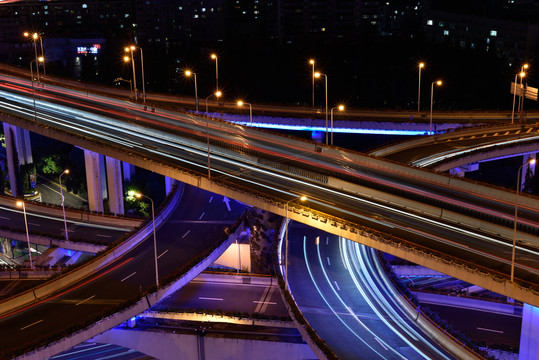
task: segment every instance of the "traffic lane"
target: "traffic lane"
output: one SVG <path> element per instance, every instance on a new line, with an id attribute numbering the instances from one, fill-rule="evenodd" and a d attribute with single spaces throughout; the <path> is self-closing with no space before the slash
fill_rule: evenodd
<path id="1" fill-rule="evenodd" d="M 296 228 L 292 225 L 289 230 L 289 252 L 290 262 L 288 268 L 288 279 L 291 291 L 300 310 L 308 322 L 341 359 L 357 359 L 359 354 L 364 358 L 372 359 L 381 358 L 392 358 L 376 340 L 362 328 L 350 313 L 346 306 L 340 302 L 335 290 L 326 280 L 318 259 L 315 246 L 308 246 L 305 242 L 315 244 L 315 237 L 306 235 L 305 228 Z M 323 233 L 314 229 L 316 234 Z"/>
<path id="2" fill-rule="evenodd" d="M 195 279 L 189 283 L 177 292 L 154 307 L 154 310 L 161 311 L 167 311 L 167 309 L 203 309 L 215 311 L 241 312 L 250 314 L 257 313 L 269 316 L 280 316 L 287 317 L 288 313 L 280 295 L 277 285 L 265 285 L 222 282 L 216 281 L 203 281 Z"/>
<path id="3" fill-rule="evenodd" d="M 320 237 L 320 232 L 306 226 L 302 232 L 311 238 L 321 237 L 317 245 L 315 241 L 307 241 L 305 246 L 310 247 L 312 251 L 307 250 L 307 254 L 311 253 L 314 257 L 305 261 L 313 262 L 318 261 L 320 267 L 323 271 L 323 276 L 315 279 L 325 279 L 332 294 L 338 299 L 338 303 L 345 307 L 348 313 L 341 314 L 337 312 L 337 316 L 350 332 L 350 336 L 356 336 L 362 338 L 367 344 L 374 351 L 382 358 L 391 358 L 398 359 L 404 357 L 408 359 L 422 359 L 425 352 L 429 352 L 422 343 L 412 344 L 408 335 L 402 335 L 401 329 L 393 323 L 393 327 L 397 328 L 398 333 L 390 329 L 391 321 L 386 313 L 377 314 L 369 304 L 365 297 L 360 293 L 356 285 L 351 278 L 341 258 L 346 255 L 340 248 L 338 237 L 323 233 Z M 367 289 L 363 286 L 364 290 L 371 301 L 376 301 L 376 297 L 368 292 L 377 290 Z M 404 342 L 403 337 L 408 339 Z M 327 291 L 325 295 L 329 297 Z"/>
<path id="4" fill-rule="evenodd" d="M 453 307 L 434 304 L 422 304 L 421 307 L 427 307 L 436 313 L 453 328 L 463 333 L 476 344 L 497 345 L 509 346 L 516 349 L 520 346 L 520 340 L 522 320 L 522 316 L 502 314 L 479 310 Z"/>
<path id="5" fill-rule="evenodd" d="M 215 166 L 215 155 L 214 157 L 213 166 Z M 203 166 L 197 165 L 196 166 L 198 166 L 200 168 Z M 229 161 L 228 166 L 230 166 L 230 162 Z M 178 159 L 178 160 L 182 161 L 182 159 Z M 198 155 L 200 156 L 200 151 Z M 281 179 L 278 179 L 282 181 L 282 177 Z M 167 156 L 169 155 L 164 155 Z M 217 160 L 219 160 L 218 158 Z M 192 165 L 194 166 L 196 165 Z M 242 175 L 244 175 L 243 173 Z"/>
<path id="6" fill-rule="evenodd" d="M 123 228 L 116 228 L 112 226 L 105 226 L 95 225 L 90 223 L 67 220 L 70 239 L 74 240 L 94 242 L 103 244 L 107 244 L 115 241 L 123 236 L 127 231 Z M 34 233 L 49 234 L 63 238 L 65 234 L 65 229 L 63 219 L 45 215 L 37 214 L 27 211 L 26 213 L 28 229 L 30 234 L 30 243 Z M 24 213 L 20 208 L 0 206 L 0 226 L 15 230 L 20 233 L 24 233 L 26 228 L 24 217 Z"/>
<path id="7" fill-rule="evenodd" d="M 64 202 L 66 209 L 72 208 L 75 209 L 88 209 L 88 202 L 76 195 L 70 192 L 65 188 L 65 183 L 63 186 L 63 190 L 61 193 L 59 184 L 46 178 L 39 176 L 37 183 L 37 188 L 41 194 L 42 202 L 48 204 L 53 204 L 61 206 L 62 200 L 61 194 L 63 193 L 64 198 Z"/>
<path id="8" fill-rule="evenodd" d="M 476 137 L 468 136 L 463 139 L 456 139 L 440 141 L 435 141 L 432 143 L 414 147 L 397 152 L 384 157 L 384 158 L 406 164 L 429 157 L 437 153 L 441 154 L 475 146 L 479 144 L 488 144 L 515 138 L 525 138 L 535 135 L 522 133 L 516 134 L 514 131 L 510 134 L 506 135 L 502 134 L 494 135 L 496 133 L 487 133 L 485 137 L 474 136 Z"/>
<path id="9" fill-rule="evenodd" d="M 403 174 L 391 174 L 391 172 L 386 172 L 380 173 L 376 167 L 367 167 L 363 166 L 357 167 L 353 166 L 348 169 L 354 169 L 353 177 L 365 178 L 365 174 L 371 172 L 372 174 L 379 173 L 375 177 L 371 177 L 370 181 L 387 183 L 388 186 L 395 186 L 400 187 L 403 191 L 407 191 L 415 197 L 418 193 L 428 197 L 428 194 L 425 189 L 429 184 L 422 181 L 416 186 L 411 186 L 397 183 L 402 180 Z M 350 157 L 339 152 L 341 156 L 327 155 L 328 151 L 323 154 L 313 153 L 312 149 L 310 148 L 305 152 L 310 155 L 299 159 L 303 162 L 315 165 L 312 159 L 325 168 L 350 174 L 350 170 L 340 169 L 331 162 L 328 164 L 323 164 L 322 159 L 331 158 L 332 161 L 342 161 L 351 160 L 354 162 L 354 156 Z M 211 123 L 211 132 L 210 136 L 214 139 L 220 139 L 226 131 L 231 132 L 230 127 L 223 126 L 223 124 L 198 118 L 184 116 L 183 119 L 189 119 L 192 121 L 187 121 L 188 125 L 194 128 L 191 132 L 197 133 L 202 136 L 203 122 L 207 125 Z M 463 197 L 458 193 L 444 196 L 436 196 L 437 200 L 444 201 L 454 207 L 457 200 L 460 206 L 466 206 L 469 197 L 476 195 L 468 193 Z M 274 139 L 275 135 L 271 136 L 266 133 L 259 132 L 251 137 L 257 144 L 268 139 L 272 139 L 271 142 L 274 149 L 277 144 L 281 153 L 283 145 L 282 139 Z M 501 204 L 495 202 L 490 206 L 485 206 L 478 208 L 476 204 L 483 202 L 491 202 L 490 198 L 478 197 L 470 208 L 480 212 L 490 212 Z M 293 151 L 292 155 L 286 156 L 292 159 L 297 158 L 299 149 L 306 146 L 312 147 L 312 144 L 307 144 L 304 142 L 289 142 L 301 144 L 289 149 Z M 528 220 L 528 216 L 532 216 L 536 215 L 534 212 L 526 213 L 524 207 L 522 207 L 523 212 L 519 218 L 522 221 L 526 221 L 537 224 L 537 215 L 534 219 Z M 506 207 L 502 210 L 507 212 L 502 216 L 507 220 L 511 219 L 512 206 Z M 436 184 L 432 184 L 439 193 L 447 190 L 445 188 L 441 188 Z M 497 213 L 503 209 L 496 209 Z M 253 143 L 248 146 L 253 148 Z M 229 136 L 228 141 L 233 140 Z M 242 139 L 244 144 L 246 139 Z"/>
<path id="10" fill-rule="evenodd" d="M 377 252 L 372 249 L 345 239 L 340 239 L 339 246 L 333 245 L 335 264 L 340 265 L 339 260 L 347 262 L 342 264 L 344 273 L 357 282 L 356 289 L 343 294 L 343 299 L 352 305 L 357 299 L 359 290 L 363 299 L 367 299 L 372 309 L 379 315 L 379 319 L 385 323 L 395 334 L 399 333 L 399 338 L 406 342 L 407 346 L 399 348 L 403 355 L 407 357 L 420 355 L 430 359 L 451 359 L 453 356 L 437 343 L 433 341 L 429 335 L 424 333 L 417 325 L 415 319 L 410 319 L 407 312 L 402 308 L 403 304 L 400 300 L 401 295 L 387 276 L 383 267 L 378 266 Z"/>
<path id="11" fill-rule="evenodd" d="M 26 339 L 38 339 L 46 334 L 52 334 L 56 331 L 61 331 L 84 319 L 97 319 L 106 311 L 113 309 L 125 300 L 138 296 L 140 292 L 155 284 L 153 237 L 150 236 L 134 249 L 113 264 L 93 275 L 88 283 L 84 281 L 73 289 L 64 292 L 50 301 L 44 302 L 25 311 L 1 320 L 0 325 L 4 328 L 17 328 L 18 324 L 25 324 L 22 328 L 24 337 L 18 332 L 12 336 L 0 337 L 0 346 L 8 350 L 13 346 L 17 347 L 25 346 Z M 192 258 L 192 254 L 180 251 L 172 252 L 173 256 L 160 258 L 159 266 L 161 279 L 171 274 Z M 168 232 L 179 233 L 187 228 L 205 227 L 213 236 L 212 242 L 220 233 L 211 231 L 206 224 L 195 224 L 179 222 L 174 227 L 165 226 L 158 229 L 157 237 L 158 241 L 166 238 Z M 190 208 L 178 206 L 171 218 L 180 219 L 190 212 Z M 193 248 L 198 244 L 198 253 L 205 252 L 207 247 L 202 238 L 192 244 Z M 183 195 L 187 202 L 193 192 L 202 191 L 187 185 Z"/>

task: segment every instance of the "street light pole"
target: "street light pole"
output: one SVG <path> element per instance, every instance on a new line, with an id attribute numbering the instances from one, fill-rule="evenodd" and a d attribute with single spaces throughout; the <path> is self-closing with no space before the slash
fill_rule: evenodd
<path id="1" fill-rule="evenodd" d="M 30 62 L 31 84 L 32 86 L 33 106 L 34 112 L 34 121 L 36 121 L 37 115 L 36 109 L 35 92 L 34 81 L 33 68 L 32 63 L 36 63 L 36 71 L 38 71 L 38 66 L 36 60 L 33 60 L 31 61 Z M 43 57 L 39 57 L 38 59 L 37 57 L 37 61 L 44 61 L 44 59 Z"/>
<path id="2" fill-rule="evenodd" d="M 62 206 L 64 223 L 65 231 L 65 238 L 67 242 L 68 240 L 68 234 L 66 218 L 65 207 L 64 201 L 65 201 L 63 193 L 62 180 L 61 182 L 62 175 L 67 174 L 69 174 L 69 170 L 67 169 L 66 168 L 59 176 L 59 183 L 60 187 L 61 195 Z"/>
<path id="3" fill-rule="evenodd" d="M 520 113 L 521 109 L 522 103 L 524 100 L 524 94 L 520 93 L 522 94 L 519 97 L 519 103 L 518 110 Z M 520 73 L 525 73 L 525 70 L 527 70 L 529 66 L 528 64 L 524 64 L 521 66 L 521 70 Z M 522 90 L 523 81 L 523 77 L 520 78 L 520 84 Z"/>
<path id="4" fill-rule="evenodd" d="M 344 109 L 344 105 L 339 105 L 339 106 L 331 108 L 330 115 L 331 137 L 331 145 L 333 145 L 333 128 L 334 130 L 333 121 L 333 110 L 338 109 L 339 111 L 343 111 Z"/>
<path id="5" fill-rule="evenodd" d="M 315 61 L 314 59 L 310 59 L 308 63 L 312 65 L 312 106 L 314 109 L 315 97 L 315 90 L 314 92 L 315 86 Z"/>
<path id="6" fill-rule="evenodd" d="M 218 58 L 216 54 L 214 53 L 211 54 L 211 59 L 213 59 L 215 60 L 216 72 L 216 90 L 217 92 L 219 88 L 218 81 Z"/>
<path id="7" fill-rule="evenodd" d="M 432 130 L 433 112 L 433 94 L 434 84 L 441 86 L 443 81 L 439 80 L 431 83 L 431 96 L 430 113 L 429 132 L 429 134 L 432 134 Z"/>
<path id="8" fill-rule="evenodd" d="M 515 103 L 515 102 L 517 90 L 517 79 L 519 75 L 521 79 L 525 76 L 525 74 L 522 70 L 521 72 L 515 75 L 514 86 L 514 94 L 512 111 L 512 115 L 511 120 L 512 118 L 511 124 L 514 124 Z M 520 102 L 520 98 L 522 94 L 519 94 L 519 104 Z"/>
<path id="9" fill-rule="evenodd" d="M 26 234 L 28 249 L 29 254 L 30 266 L 32 269 L 34 268 L 33 263 L 31 251 L 29 236 L 28 224 L 27 219 L 25 207 L 25 204 L 23 200 L 17 202 L 17 206 L 22 206 L 23 210 L 25 224 Z"/>
<path id="10" fill-rule="evenodd" d="M 39 68 L 38 61 L 37 44 L 36 42 L 38 38 L 42 39 L 41 38 L 37 33 L 33 33 L 31 36 L 33 40 L 34 46 L 35 57 L 36 67 L 37 78 L 38 84 L 40 81 Z M 30 33 L 29 32 L 25 32 L 22 34 L 26 37 L 30 37 Z M 41 43 L 41 55 L 42 59 L 44 57 L 43 53 L 43 49 L 42 42 Z M 45 65 L 44 67 L 44 74 L 45 72 Z"/>
<path id="11" fill-rule="evenodd" d="M 537 160 L 533 158 L 529 158 L 526 162 L 519 167 L 517 175 L 516 193 L 515 200 L 515 209 L 514 224 L 513 239 L 512 250 L 511 269 L 511 273 L 510 278 L 511 284 L 514 280 L 515 257 L 516 247 L 516 238 L 517 226 L 518 204 L 518 199 L 520 187 L 520 176 L 522 168 L 527 165 L 534 165 Z"/>
<path id="12" fill-rule="evenodd" d="M 130 52 L 130 59 L 132 63 L 133 83 L 134 92 L 135 96 L 135 100 L 139 99 L 138 98 L 138 93 L 136 77 L 135 64 L 134 62 L 133 51 L 135 48 L 134 46 L 130 46 L 125 48 L 125 52 Z"/>
<path id="13" fill-rule="evenodd" d="M 159 288 L 158 266 L 157 248 L 156 241 L 155 217 L 154 208 L 154 204 L 153 200 L 149 197 L 145 195 L 138 193 L 135 196 L 138 198 L 144 198 L 148 199 L 151 203 L 152 213 L 153 237 L 154 252 L 155 274 L 156 287 Z"/>
<path id="14" fill-rule="evenodd" d="M 421 91 L 420 93 L 421 83 L 421 72 L 425 65 L 422 61 L 420 64 L 419 62 L 419 72 L 418 89 L 418 113 L 420 110 L 420 97 Z"/>
<path id="15" fill-rule="evenodd" d="M 250 103 L 246 103 L 240 100 L 237 103 L 238 106 L 241 107 L 244 105 L 248 105 L 249 106 L 250 114 L 250 125 L 252 128 L 252 105 Z"/>
<path id="16" fill-rule="evenodd" d="M 329 141 L 328 136 L 328 89 L 327 85 L 328 81 L 327 76 L 326 74 L 322 74 L 316 71 L 315 76 L 317 78 L 324 75 L 325 79 L 325 123 L 326 130 L 325 132 L 326 144 L 327 146 Z"/>
<path id="17" fill-rule="evenodd" d="M 210 152 L 209 131 L 209 125 L 208 104 L 208 100 L 211 96 L 215 96 L 217 100 L 222 94 L 221 91 L 217 91 L 214 93 L 209 95 L 206 99 L 206 122 L 207 142 L 207 152 L 208 172 L 208 178 L 210 181 L 211 177 L 210 156 Z"/>
<path id="18" fill-rule="evenodd" d="M 197 87 L 197 78 L 196 76 L 197 74 L 189 70 L 186 70 L 185 72 L 185 76 L 189 77 L 189 76 L 193 75 L 194 79 L 195 98 L 195 102 L 196 112 L 198 115 L 199 109 L 199 105 Z"/>
<path id="19" fill-rule="evenodd" d="M 285 203 L 285 217 L 286 215 L 285 222 L 285 281 L 285 289 L 288 290 L 288 252 L 289 254 L 288 247 L 288 225 L 289 221 L 288 216 L 288 211 L 289 203 L 299 199 L 300 201 L 304 201 L 308 198 L 305 196 L 299 196 L 290 200 Z"/>

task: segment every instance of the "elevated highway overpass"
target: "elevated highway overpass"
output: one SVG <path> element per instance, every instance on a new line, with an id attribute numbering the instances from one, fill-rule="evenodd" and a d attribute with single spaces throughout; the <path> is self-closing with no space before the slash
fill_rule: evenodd
<path id="1" fill-rule="evenodd" d="M 36 119 L 30 101 L 32 93 L 27 84 L 19 81 L 15 84 L 4 83 L 2 87 L 9 91 L 0 93 L 5 114 L 2 120 L 24 128 L 101 153 L 284 216 L 286 212 L 284 204 L 304 193 L 311 199 L 305 207 L 292 203 L 288 216 L 293 219 L 423 265 L 536 306 L 539 304 L 537 289 L 537 199 L 522 196 L 519 202 L 523 212 L 519 219 L 518 238 L 522 240 L 517 249 L 516 283 L 509 283 L 511 230 L 514 193 L 422 170 L 344 150 L 290 138 L 187 114 L 178 114 L 159 109 L 155 113 L 147 111 L 139 105 L 49 86 L 41 89 L 38 97 Z M 78 110 L 70 110 L 61 104 L 66 104 Z"/>

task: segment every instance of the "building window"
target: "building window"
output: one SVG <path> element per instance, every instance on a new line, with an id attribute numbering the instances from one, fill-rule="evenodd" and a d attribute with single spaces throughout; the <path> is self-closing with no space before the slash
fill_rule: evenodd
<path id="1" fill-rule="evenodd" d="M 441 21 L 439 22 L 438 23 L 439 28 L 440 27 L 444 27 L 444 23 L 445 22 Z"/>
<path id="2" fill-rule="evenodd" d="M 495 30 L 490 30 L 490 36 L 496 37 L 497 35 L 497 31 Z"/>
<path id="3" fill-rule="evenodd" d="M 445 35 L 443 36 L 449 36 L 449 30 L 444 30 L 443 34 Z"/>
<path id="4" fill-rule="evenodd" d="M 427 20 L 427 25 L 432 26 L 433 24 L 433 20 Z"/>

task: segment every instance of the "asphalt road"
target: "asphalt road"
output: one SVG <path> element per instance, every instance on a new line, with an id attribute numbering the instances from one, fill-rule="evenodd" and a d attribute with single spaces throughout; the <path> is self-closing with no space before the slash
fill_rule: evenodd
<path id="1" fill-rule="evenodd" d="M 168 309 L 205 309 L 215 311 L 238 312 L 251 314 L 258 313 L 266 316 L 287 317 L 288 313 L 281 297 L 279 288 L 275 283 L 272 285 L 265 285 L 233 282 L 207 281 L 194 279 L 176 293 L 157 304 L 153 309 L 157 311 L 165 311 Z"/>
<path id="2" fill-rule="evenodd" d="M 66 329 L 78 323 L 103 316 L 104 312 L 112 310 L 127 299 L 139 296 L 140 292 L 155 284 L 153 237 L 151 236 L 141 244 L 108 266 L 91 275 L 88 279 L 50 298 L 40 302 L 23 311 L 5 315 L 0 320 L 0 328 L 13 330 L 0 336 L 0 350 L 7 351 L 18 349 L 26 349 L 56 333 L 62 334 L 62 329 Z M 234 224 L 243 211 L 243 205 L 233 201 L 229 203 L 231 211 L 221 197 L 187 185 L 182 200 L 169 220 L 157 230 L 159 274 L 161 279 L 175 272 L 185 264 L 205 251 L 212 249 L 214 242 L 222 237 L 224 227 Z"/>
<path id="3" fill-rule="evenodd" d="M 380 308 L 384 305 L 374 304 L 372 289 L 366 285 L 373 280 L 363 279 L 359 285 L 350 273 L 351 265 L 344 263 L 345 255 L 337 237 L 293 222 L 289 232 L 290 249 L 289 282 L 291 290 L 301 311 L 311 325 L 341 359 L 402 359 L 451 358 L 448 354 L 426 339 L 422 341 L 416 340 L 423 337 L 413 324 L 400 314 L 396 317 L 393 313 L 400 313 L 399 307 L 386 295 L 382 296 L 388 302 L 386 310 Z M 316 244 L 316 237 L 319 237 L 319 245 Z"/>
<path id="4" fill-rule="evenodd" d="M 75 112 L 39 102 L 39 111 L 46 124 L 86 136 L 100 136 L 107 145 L 126 147 L 155 159 L 169 163 L 173 162 L 178 166 L 203 175 L 207 173 L 207 150 L 205 142 L 207 135 L 214 143 L 227 144 L 225 148 L 210 145 L 212 177 L 273 196 L 284 200 L 294 196 L 299 192 L 323 201 L 310 201 L 308 206 L 381 231 L 393 233 L 394 224 L 390 221 L 398 213 L 405 225 L 399 225 L 401 232 L 408 231 L 407 236 L 400 237 L 466 262 L 471 259 L 485 268 L 496 269 L 501 277 L 509 273 L 511 246 L 510 239 L 503 239 L 455 224 L 441 224 L 407 209 L 388 205 L 384 198 L 372 199 L 363 191 L 354 190 L 356 186 L 366 186 L 447 209 L 463 212 L 487 222 L 499 219 L 510 228 L 514 217 L 512 204 L 495 201 L 494 194 L 488 197 L 434 183 L 427 182 L 420 178 L 408 178 L 385 167 L 362 165 L 362 155 L 341 149 L 328 149 L 318 152 L 313 148 L 313 143 L 289 139 L 285 141 L 278 135 L 186 115 L 178 115 L 161 109 L 157 114 L 141 110 L 139 106 L 107 98 L 46 87 L 47 91 L 40 91 L 39 98 L 62 103 L 71 102 L 73 106 L 90 108 L 95 112 L 129 119 L 130 124 L 120 120 L 106 119 Z M 537 252 L 518 245 L 517 253 L 516 277 L 537 284 Z M 535 229 L 539 226 L 539 213 L 522 205 L 519 222 Z M 342 176 L 353 185 L 344 189 L 322 182 L 326 173 Z M 251 156 L 252 152 L 266 156 L 261 162 Z M 437 228 L 437 232 L 430 234 L 432 225 Z M 73 122 L 81 123 L 74 129 Z"/>

